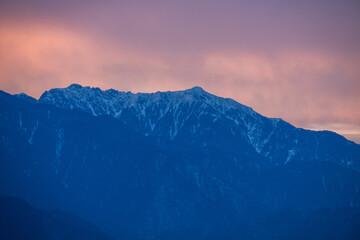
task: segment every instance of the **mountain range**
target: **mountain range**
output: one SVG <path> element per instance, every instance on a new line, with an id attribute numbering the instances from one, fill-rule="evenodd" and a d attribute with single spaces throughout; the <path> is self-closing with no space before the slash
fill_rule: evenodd
<path id="1" fill-rule="evenodd" d="M 268 118 L 233 100 L 212 95 L 199 87 L 177 92 L 136 93 L 85 87 L 73 84 L 66 88 L 46 90 L 38 100 L 24 94 L 12 95 L 0 91 L 0 195 L 18 197 L 45 211 L 56 209 L 73 214 L 97 225 L 100 230 L 117 239 L 330 239 L 357 239 L 360 235 L 360 146 L 335 133 L 327 131 L 318 132 L 297 128 L 280 119 Z"/>

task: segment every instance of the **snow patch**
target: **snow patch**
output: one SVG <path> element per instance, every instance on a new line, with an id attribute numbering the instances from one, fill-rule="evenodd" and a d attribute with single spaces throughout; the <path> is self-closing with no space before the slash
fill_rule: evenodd
<path id="1" fill-rule="evenodd" d="M 19 117 L 19 126 L 21 130 L 22 128 L 22 117 L 21 113 L 18 113 Z"/>
<path id="2" fill-rule="evenodd" d="M 32 144 L 33 144 L 33 138 L 36 131 L 38 127 L 38 121 L 36 120 L 34 127 L 33 126 L 32 131 L 29 139 L 29 143 Z"/>
<path id="3" fill-rule="evenodd" d="M 294 149 L 290 149 L 292 150 L 288 150 L 288 156 L 284 163 L 285 164 L 287 164 L 293 157 L 296 153 L 296 150 Z"/>

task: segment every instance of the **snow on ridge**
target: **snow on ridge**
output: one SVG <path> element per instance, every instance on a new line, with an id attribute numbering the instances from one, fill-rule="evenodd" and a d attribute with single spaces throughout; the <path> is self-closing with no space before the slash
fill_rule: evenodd
<path id="1" fill-rule="evenodd" d="M 200 87 L 196 87 L 186 90 L 149 93 L 136 93 L 120 91 L 112 89 L 103 90 L 99 88 L 83 87 L 77 84 L 73 84 L 66 88 L 59 88 L 46 91 L 37 102 L 51 104 L 61 108 L 82 110 L 95 116 L 108 115 L 121 120 L 124 124 L 129 123 L 136 125 L 138 130 L 146 136 L 161 136 L 166 137 L 170 140 L 175 140 L 179 135 L 200 137 L 204 134 L 210 134 L 216 138 L 215 134 L 230 134 L 237 139 L 243 139 L 260 155 L 267 156 L 272 152 L 285 151 L 283 155 L 287 154 L 287 158 L 282 160 L 287 161 L 292 161 L 294 154 L 287 151 L 292 149 L 282 149 L 281 146 L 272 145 L 272 139 L 278 138 L 278 131 L 291 125 L 278 118 L 267 118 L 257 113 L 251 108 L 241 104 L 232 99 L 219 97 L 207 92 Z"/>
<path id="2" fill-rule="evenodd" d="M 215 109 L 220 114 L 225 114 L 229 111 L 234 110 L 240 110 L 244 111 L 248 114 L 253 114 L 253 110 L 231 99 L 218 97 L 207 92 L 200 87 L 196 87 L 182 91 L 146 93 L 135 93 L 118 91 L 113 89 L 104 90 L 104 91 L 99 88 L 84 87 L 78 84 L 72 84 L 66 88 L 58 88 L 47 91 L 39 98 L 38 102 L 55 104 L 59 107 L 78 108 L 86 111 L 96 116 L 99 115 L 110 115 L 114 117 L 118 117 L 123 109 L 133 107 L 139 114 L 144 116 L 146 112 L 145 109 L 146 109 L 153 105 L 161 106 L 165 107 L 162 111 L 174 108 L 180 104 L 187 104 L 192 105 L 195 103 L 201 102 Z M 63 106 L 64 103 L 68 103 L 70 106 Z"/>
<path id="3" fill-rule="evenodd" d="M 191 118 L 200 121 L 205 118 L 209 119 L 215 124 L 220 121 L 229 123 L 229 128 L 240 129 L 237 133 L 245 137 L 250 144 L 259 152 L 264 144 L 261 140 L 264 136 L 263 129 L 267 122 L 275 128 L 278 120 L 270 120 L 253 111 L 251 108 L 241 104 L 232 99 L 219 97 L 207 92 L 200 87 L 195 87 L 187 90 L 149 93 L 135 93 L 119 91 L 113 89 L 103 90 L 99 88 L 83 87 L 77 84 L 73 84 L 66 88 L 51 89 L 43 94 L 38 101 L 42 103 L 52 104 L 58 107 L 70 109 L 79 109 L 87 112 L 95 116 L 104 115 L 108 115 L 125 121 L 137 121 L 146 135 L 161 131 L 165 134 L 168 134 L 170 139 L 174 139 L 181 131 L 187 121 Z M 196 134 L 198 128 L 197 123 L 192 123 L 191 130 L 184 130 Z M 164 128 L 164 124 L 171 124 Z"/>

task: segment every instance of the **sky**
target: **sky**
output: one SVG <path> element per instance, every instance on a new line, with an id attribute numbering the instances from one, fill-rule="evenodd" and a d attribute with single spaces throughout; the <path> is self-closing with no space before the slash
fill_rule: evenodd
<path id="1" fill-rule="evenodd" d="M 38 99 L 46 89 L 65 87 L 73 83 L 105 89 L 113 88 L 121 91 L 146 92 L 182 90 L 201 85 L 206 91 L 219 96 L 232 98 L 266 116 L 281 118 L 298 127 L 316 130 L 326 129 L 337 132 L 360 144 L 360 2 L 356 0 L 255 0 L 157 1 L 126 1 L 64 0 L 60 1 L 42 0 L 0 0 L 0 89 L 13 94 L 23 92 Z"/>

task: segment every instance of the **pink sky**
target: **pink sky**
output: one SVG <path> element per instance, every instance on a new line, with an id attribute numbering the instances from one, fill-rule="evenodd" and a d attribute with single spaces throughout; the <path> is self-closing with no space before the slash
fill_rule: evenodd
<path id="1" fill-rule="evenodd" d="M 199 84 L 207 91 L 220 96 L 232 98 L 266 116 L 280 117 L 298 127 L 333 130 L 360 143 L 360 27 L 360 3 L 351 0 L 339 1 L 289 1 L 281 0 L 269 1 L 112 1 L 49 1 L 39 0 L 33 1 L 5 0 L 0 2 L 0 89 L 12 93 L 24 92 L 37 98 L 47 89 L 67 86 L 71 83 L 136 92 L 148 92 L 187 89 Z"/>

